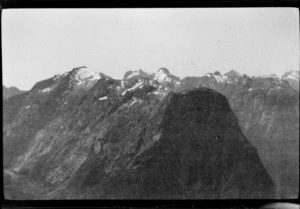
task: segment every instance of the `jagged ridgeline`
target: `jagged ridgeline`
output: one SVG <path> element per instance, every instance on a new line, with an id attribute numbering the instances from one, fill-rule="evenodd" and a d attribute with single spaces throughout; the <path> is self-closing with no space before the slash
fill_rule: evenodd
<path id="1" fill-rule="evenodd" d="M 298 195 L 298 186 L 299 122 L 299 94 L 293 79 L 297 73 L 290 72 L 280 79 L 273 76 L 265 77 L 250 77 L 231 71 L 223 76 L 218 72 L 200 77 L 189 77 L 181 79 L 173 75 L 165 68 L 161 68 L 155 73 L 148 73 L 141 70 L 126 72 L 122 80 L 117 80 L 101 73 L 97 73 L 83 66 L 61 75 L 39 82 L 29 91 L 10 97 L 4 101 L 4 190 L 6 199 L 176 199 L 261 198 L 294 197 Z"/>

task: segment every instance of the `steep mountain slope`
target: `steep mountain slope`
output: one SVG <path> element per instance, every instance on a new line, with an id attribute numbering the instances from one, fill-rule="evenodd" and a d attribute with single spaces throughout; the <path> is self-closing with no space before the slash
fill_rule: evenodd
<path id="1" fill-rule="evenodd" d="M 69 72 L 61 76 L 57 75 L 52 78 L 39 82 L 28 92 L 9 98 L 7 101 L 4 101 L 4 148 L 7 152 L 4 156 L 4 168 L 15 163 L 16 158 L 27 150 L 30 145 L 30 141 L 34 138 L 37 132 L 42 129 L 52 120 L 60 116 L 66 109 L 66 104 L 65 100 L 67 100 L 71 103 L 78 98 L 79 98 L 100 78 L 98 74 L 94 80 L 91 76 L 82 77 L 78 76 L 83 72 L 82 68 L 86 70 L 85 66 L 80 68 L 76 68 Z M 109 79 L 103 76 L 101 79 Z"/>
<path id="2" fill-rule="evenodd" d="M 81 198 L 86 199 L 112 199 L 116 198 L 161 199 L 186 198 L 206 199 L 215 198 L 272 198 L 275 194 L 273 182 L 261 162 L 256 150 L 244 136 L 226 98 L 215 91 L 205 88 L 174 93 L 172 89 L 180 84 L 177 78 L 164 69 L 160 69 L 156 74 L 148 74 L 141 71 L 126 73 L 122 81 L 112 79 L 104 75 L 94 73 L 84 67 L 80 67 L 62 75 L 38 83 L 25 95 L 20 100 L 19 105 L 14 110 L 17 114 L 6 116 L 8 104 L 4 107 L 4 115 L 7 119 L 4 128 L 5 196 L 9 198 L 22 199 L 26 198 L 47 199 Z"/>
<path id="3" fill-rule="evenodd" d="M 231 71 L 222 76 L 219 72 L 211 73 L 201 77 L 188 77 L 182 80 L 180 85 L 178 91 L 186 90 L 201 86 L 210 88 L 218 91 L 226 96 L 238 120 L 243 132 L 249 141 L 257 148 L 263 163 L 269 172 L 275 183 L 277 188 L 277 197 L 288 197 L 297 198 L 299 190 L 299 101 L 299 91 L 294 90 L 285 79 L 280 79 L 276 76 L 254 77 L 249 77 L 245 75 L 241 75 L 235 71 Z"/>
<path id="4" fill-rule="evenodd" d="M 2 88 L 3 95 L 3 99 L 6 99 L 12 96 L 20 94 L 23 92 L 25 92 L 20 90 L 16 87 L 10 87 L 8 88 L 4 86 Z"/>

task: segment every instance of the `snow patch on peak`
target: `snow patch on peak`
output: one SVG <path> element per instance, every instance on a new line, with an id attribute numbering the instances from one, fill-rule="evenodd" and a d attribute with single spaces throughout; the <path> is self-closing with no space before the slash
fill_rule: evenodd
<path id="1" fill-rule="evenodd" d="M 156 74 L 155 72 L 154 79 L 157 80 L 159 82 L 168 81 L 166 82 L 171 82 L 172 79 L 168 76 L 170 75 L 169 71 L 161 70 L 159 70 Z"/>
<path id="2" fill-rule="evenodd" d="M 135 98 L 133 98 L 135 99 L 131 102 L 129 106 L 132 106 L 133 105 L 137 102 L 139 101 Z"/>
<path id="3" fill-rule="evenodd" d="M 107 100 L 109 98 L 106 96 L 99 98 L 99 101 L 103 100 Z"/>
<path id="4" fill-rule="evenodd" d="M 47 88 L 46 88 L 40 91 L 43 92 L 48 92 L 52 90 L 53 89 L 49 87 Z"/>
<path id="5" fill-rule="evenodd" d="M 70 72 L 65 72 L 67 73 L 62 74 L 63 77 L 67 76 Z"/>
<path id="6" fill-rule="evenodd" d="M 297 71 L 293 70 L 293 71 L 286 72 L 282 77 L 282 79 L 286 79 L 299 80 L 299 71 Z"/>
<path id="7" fill-rule="evenodd" d="M 48 88 L 43 89 L 42 92 L 45 92 L 53 90 L 52 89 L 48 87 Z"/>
<path id="8" fill-rule="evenodd" d="M 138 88 L 142 88 L 144 83 L 142 80 L 141 82 L 140 82 L 136 84 L 132 87 L 126 90 L 122 93 L 123 97 L 128 91 L 132 91 Z"/>
<path id="9" fill-rule="evenodd" d="M 71 71 L 71 75 L 74 79 L 76 81 L 77 85 L 80 85 L 84 83 L 87 84 L 91 84 L 91 83 L 100 79 L 103 77 L 101 73 L 98 73 L 84 66 L 83 67 L 75 68 Z"/>
<path id="10" fill-rule="evenodd" d="M 292 71 L 291 76 L 295 77 L 295 78 L 299 79 L 299 71 Z"/>
<path id="11" fill-rule="evenodd" d="M 297 78 L 296 77 L 292 75 L 289 75 L 285 78 L 290 79 L 296 80 Z"/>
<path id="12" fill-rule="evenodd" d="M 87 68 L 82 68 L 78 69 L 78 70 L 75 75 L 75 78 L 79 80 L 83 80 L 88 79 L 97 80 L 101 78 L 101 75 L 98 73 L 97 73 L 94 71 Z"/>
<path id="13" fill-rule="evenodd" d="M 153 80 L 158 82 L 158 84 L 160 84 L 164 86 L 167 86 L 173 88 L 176 86 L 180 85 L 180 78 L 173 75 L 165 68 L 160 68 L 160 70 L 154 74 L 153 79 Z"/>
<path id="14" fill-rule="evenodd" d="M 213 73 L 215 74 L 210 74 L 209 78 L 210 77 L 214 77 L 218 83 L 222 83 L 227 82 L 227 76 L 223 76 L 219 73 Z"/>

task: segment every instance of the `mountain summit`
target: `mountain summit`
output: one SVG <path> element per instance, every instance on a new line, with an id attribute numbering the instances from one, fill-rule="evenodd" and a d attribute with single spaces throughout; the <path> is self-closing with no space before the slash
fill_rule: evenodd
<path id="1" fill-rule="evenodd" d="M 288 81 L 288 82 L 295 90 L 299 91 L 299 71 L 291 71 L 287 72 L 283 75 L 281 79 L 284 80 Z"/>

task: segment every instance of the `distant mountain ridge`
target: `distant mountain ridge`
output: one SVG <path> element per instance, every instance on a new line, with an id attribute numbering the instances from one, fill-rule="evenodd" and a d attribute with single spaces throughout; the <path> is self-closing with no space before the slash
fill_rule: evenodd
<path id="1" fill-rule="evenodd" d="M 8 87 L 8 88 L 3 85 L 2 90 L 3 94 L 3 98 L 6 99 L 10 97 L 21 93 L 25 91 L 23 91 L 21 90 L 16 87 Z"/>
<path id="2" fill-rule="evenodd" d="M 281 78 L 283 80 L 289 81 L 288 82 L 294 89 L 299 91 L 299 70 L 297 71 L 293 70 L 295 71 L 290 71 L 285 73 Z"/>
<path id="3" fill-rule="evenodd" d="M 223 75 L 219 72 L 211 73 L 201 77 L 187 77 L 181 80 L 165 68 L 161 68 L 155 73 L 148 73 L 141 70 L 126 72 L 122 80 L 117 80 L 82 66 L 64 74 L 39 82 L 29 91 L 10 98 L 4 102 L 4 167 L 9 175 L 9 171 L 16 172 L 13 183 L 8 183 L 11 176 L 7 176 L 5 180 L 8 189 L 22 188 L 23 196 L 10 196 L 14 198 L 23 198 L 27 195 L 36 195 L 35 198 L 113 198 L 205 198 L 252 198 L 295 197 L 299 188 L 295 187 L 298 180 L 297 148 L 299 131 L 297 127 L 299 96 L 287 81 L 272 77 L 250 77 L 231 71 Z M 276 167 L 283 170 L 281 177 L 276 177 Z M 223 163 L 227 166 L 217 169 L 212 165 Z M 276 193 L 274 189 L 272 179 L 275 183 Z M 241 188 L 250 188 L 246 192 Z M 242 170 L 248 167 L 253 170 Z M 269 173 L 265 172 L 264 165 Z M 282 146 L 281 141 L 286 141 Z"/>

